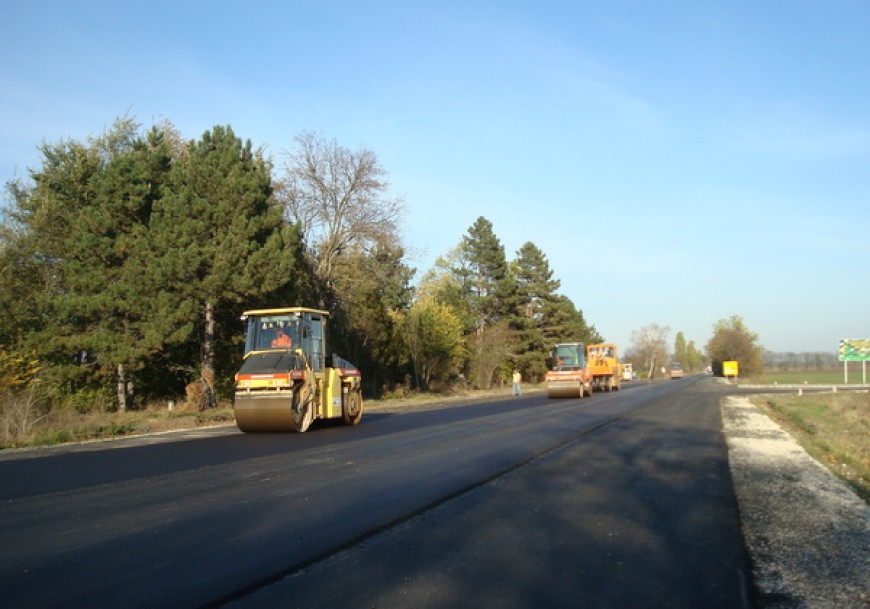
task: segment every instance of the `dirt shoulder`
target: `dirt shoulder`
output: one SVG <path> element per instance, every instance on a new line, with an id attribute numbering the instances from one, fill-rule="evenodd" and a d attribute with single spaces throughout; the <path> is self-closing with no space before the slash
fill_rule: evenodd
<path id="1" fill-rule="evenodd" d="M 753 571 L 761 607 L 823 609 L 870 608 L 870 508 L 851 488 L 805 452 L 793 438 L 745 397 L 723 398 L 722 407 L 723 428 L 728 445 L 730 466 L 740 510 L 744 537 L 753 562 Z"/>

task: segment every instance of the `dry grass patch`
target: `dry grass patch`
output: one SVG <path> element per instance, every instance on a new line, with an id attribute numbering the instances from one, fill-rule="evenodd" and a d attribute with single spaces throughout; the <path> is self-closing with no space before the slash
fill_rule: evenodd
<path id="1" fill-rule="evenodd" d="M 98 411 L 82 412 L 70 407 L 59 407 L 41 412 L 39 417 L 32 417 L 33 423 L 26 426 L 18 425 L 14 433 L 5 433 L 0 439 L 0 448 L 40 446 L 114 438 L 148 433 L 195 428 L 233 422 L 234 417 L 231 405 L 220 404 L 217 408 L 202 411 L 183 403 L 170 411 L 166 405 L 155 406 L 123 412 L 104 412 Z M 3 404 L 4 420 L 9 419 L 9 405 L 14 403 L 8 401 Z"/>
<path id="2" fill-rule="evenodd" d="M 803 395 L 769 395 L 752 397 L 753 403 L 760 408 L 796 438 L 808 453 L 825 465 L 836 475 L 851 485 L 866 502 L 870 503 L 870 392 L 841 392 L 834 393 L 807 393 Z"/>

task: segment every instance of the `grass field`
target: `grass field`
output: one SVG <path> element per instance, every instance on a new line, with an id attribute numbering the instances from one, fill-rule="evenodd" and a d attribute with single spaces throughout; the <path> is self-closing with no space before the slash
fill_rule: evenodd
<path id="1" fill-rule="evenodd" d="M 808 453 L 855 489 L 866 502 L 870 503 L 870 393 L 863 391 L 842 391 L 838 392 L 758 396 L 752 398 L 753 403 L 778 423 L 798 441 Z"/>
<path id="2" fill-rule="evenodd" d="M 749 382 L 767 384 L 844 384 L 844 376 L 843 369 L 833 371 L 810 371 L 788 372 L 765 372 L 762 376 L 739 379 L 742 382 Z M 848 375 L 848 384 L 864 384 L 863 372 L 860 366 L 851 363 Z M 870 383 L 870 370 L 868 370 L 866 382 Z"/>

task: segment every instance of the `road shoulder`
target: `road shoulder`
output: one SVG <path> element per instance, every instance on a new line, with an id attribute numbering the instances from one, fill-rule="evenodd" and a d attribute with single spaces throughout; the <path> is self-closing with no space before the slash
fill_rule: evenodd
<path id="1" fill-rule="evenodd" d="M 753 572 L 761 607 L 862 608 L 870 607 L 870 507 L 849 487 L 804 451 L 794 439 L 744 397 L 730 396 L 723 399 L 721 407 L 724 431 L 729 451 L 729 463 L 740 510 L 743 533 L 753 564 Z"/>

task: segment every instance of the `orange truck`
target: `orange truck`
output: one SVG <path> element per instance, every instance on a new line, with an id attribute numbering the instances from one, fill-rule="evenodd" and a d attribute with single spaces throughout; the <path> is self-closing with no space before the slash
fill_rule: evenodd
<path id="1" fill-rule="evenodd" d="M 591 379 L 591 383 L 593 391 L 619 391 L 621 378 L 617 347 L 610 343 L 586 345 L 586 358 L 587 372 Z"/>

